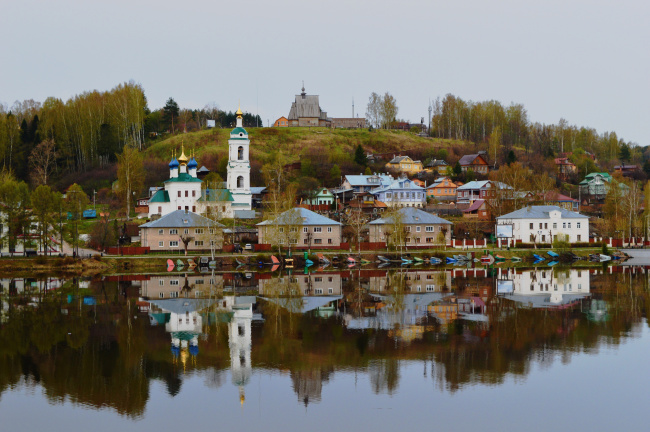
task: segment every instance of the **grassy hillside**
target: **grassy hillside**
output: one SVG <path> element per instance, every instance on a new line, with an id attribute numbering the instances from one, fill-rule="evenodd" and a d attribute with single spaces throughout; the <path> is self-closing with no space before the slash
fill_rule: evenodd
<path id="1" fill-rule="evenodd" d="M 334 163 L 339 159 L 350 158 L 359 143 L 367 153 L 414 152 L 416 154 L 425 154 L 433 150 L 462 146 L 462 141 L 445 140 L 419 137 L 409 132 L 378 130 L 371 132 L 367 130 L 348 130 L 321 128 L 247 128 L 251 142 L 251 160 L 263 163 L 272 152 L 281 150 L 293 161 L 299 160 L 300 156 L 315 149 L 324 151 Z M 176 135 L 152 144 L 146 151 L 148 155 L 165 161 L 169 160 L 172 150 L 180 151 L 183 142 L 187 154 L 193 149 L 200 164 L 202 159 L 214 160 L 227 156 L 227 145 L 230 129 L 212 129 Z"/>

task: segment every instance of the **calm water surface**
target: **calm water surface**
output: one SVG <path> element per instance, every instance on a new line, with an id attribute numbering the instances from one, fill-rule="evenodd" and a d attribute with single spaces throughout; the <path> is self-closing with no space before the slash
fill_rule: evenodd
<path id="1" fill-rule="evenodd" d="M 144 431 L 201 428 L 216 430 L 360 430 L 387 431 L 420 428 L 449 431 L 490 430 L 647 430 L 645 408 L 650 378 L 645 368 L 650 352 L 646 307 L 650 307 L 649 277 L 642 268 L 597 270 L 542 268 L 507 270 L 436 270 L 426 269 L 317 271 L 306 274 L 227 272 L 195 274 L 105 275 L 91 279 L 0 279 L 0 419 L 1 429 L 43 430 Z"/>

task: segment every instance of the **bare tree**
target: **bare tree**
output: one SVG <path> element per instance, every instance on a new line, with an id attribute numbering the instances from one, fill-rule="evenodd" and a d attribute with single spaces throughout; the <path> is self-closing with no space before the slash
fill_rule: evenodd
<path id="1" fill-rule="evenodd" d="M 37 146 L 35 147 L 30 156 L 29 160 L 32 171 L 32 180 L 35 185 L 47 185 L 48 178 L 55 168 L 57 155 L 56 146 L 53 139 L 46 139 Z"/>

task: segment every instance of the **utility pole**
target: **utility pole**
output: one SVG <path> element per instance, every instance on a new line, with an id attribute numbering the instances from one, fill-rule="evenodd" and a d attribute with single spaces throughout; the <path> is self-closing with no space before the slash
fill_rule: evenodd
<path id="1" fill-rule="evenodd" d="M 431 101 L 429 98 L 428 114 L 429 112 L 428 123 L 428 135 L 431 136 L 431 126 L 432 112 L 432 108 Z"/>

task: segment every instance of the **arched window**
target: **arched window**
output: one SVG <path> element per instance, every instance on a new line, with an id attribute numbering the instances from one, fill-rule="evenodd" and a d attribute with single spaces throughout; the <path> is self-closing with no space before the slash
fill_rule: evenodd
<path id="1" fill-rule="evenodd" d="M 244 177 L 242 176 L 238 176 L 237 179 L 237 188 L 244 188 Z"/>
<path id="2" fill-rule="evenodd" d="M 238 149 L 238 160 L 243 160 L 243 146 L 239 146 Z"/>

